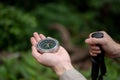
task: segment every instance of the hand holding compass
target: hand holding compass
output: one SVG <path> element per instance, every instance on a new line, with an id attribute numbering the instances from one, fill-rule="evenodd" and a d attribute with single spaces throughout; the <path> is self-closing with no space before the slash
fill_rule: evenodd
<path id="1" fill-rule="evenodd" d="M 32 49 L 32 54 L 35 59 L 41 64 L 45 66 L 50 67 L 55 71 L 57 75 L 61 75 L 62 74 L 67 70 L 73 69 L 73 67 L 71 63 L 70 57 L 67 51 L 61 46 L 59 44 L 57 40 L 52 38 L 46 38 L 44 35 L 40 34 L 39 36 L 39 34 L 35 32 L 33 35 L 33 37 L 31 37 Z M 38 49 L 36 48 L 37 46 L 38 48 Z M 46 52 L 48 53 L 45 53 Z"/>

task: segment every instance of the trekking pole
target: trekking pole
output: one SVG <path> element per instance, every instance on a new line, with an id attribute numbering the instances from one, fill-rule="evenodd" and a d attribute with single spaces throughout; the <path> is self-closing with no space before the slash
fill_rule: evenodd
<path id="1" fill-rule="evenodd" d="M 103 76 L 105 75 L 106 71 L 106 67 L 104 59 L 104 51 L 101 46 L 102 45 L 97 44 L 96 45 L 100 47 L 101 51 L 101 53 L 96 56 L 91 56 L 92 65 L 92 69 L 91 74 L 92 80 L 103 80 Z M 103 38 L 104 37 L 103 33 L 102 33 L 98 31 L 98 32 L 93 33 L 92 36 L 94 38 Z"/>

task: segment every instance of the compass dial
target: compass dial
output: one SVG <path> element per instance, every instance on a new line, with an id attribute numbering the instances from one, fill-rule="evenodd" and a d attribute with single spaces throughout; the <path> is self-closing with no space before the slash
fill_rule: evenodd
<path id="1" fill-rule="evenodd" d="M 45 52 L 53 52 L 57 51 L 58 47 L 59 47 L 59 43 L 56 39 L 50 38 L 45 38 L 47 39 L 40 40 L 37 45 L 36 48 L 37 46 L 37 50 L 44 53 Z"/>
<path id="2" fill-rule="evenodd" d="M 56 42 L 52 40 L 48 39 L 50 40 L 47 39 L 47 40 L 42 41 L 40 44 L 42 48 L 46 49 L 50 49 L 55 47 L 56 46 Z"/>

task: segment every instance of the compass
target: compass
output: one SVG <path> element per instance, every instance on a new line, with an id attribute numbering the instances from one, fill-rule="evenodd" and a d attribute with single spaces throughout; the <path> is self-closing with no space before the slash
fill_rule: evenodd
<path id="1" fill-rule="evenodd" d="M 42 53 L 53 53 L 57 51 L 59 47 L 59 43 L 58 40 L 57 40 L 53 38 L 46 38 L 44 39 L 39 41 L 37 45 L 36 46 L 37 50 Z"/>

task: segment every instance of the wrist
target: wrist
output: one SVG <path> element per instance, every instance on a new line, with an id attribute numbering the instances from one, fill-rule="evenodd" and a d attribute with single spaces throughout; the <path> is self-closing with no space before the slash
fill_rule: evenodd
<path id="1" fill-rule="evenodd" d="M 53 69 L 56 73 L 58 76 L 62 75 L 63 73 L 69 70 L 74 69 L 71 63 L 65 63 L 67 64 L 63 63 L 61 64 L 59 64 L 54 67 L 53 68 Z"/>
<path id="2" fill-rule="evenodd" d="M 112 51 L 111 58 L 116 58 L 120 57 L 120 44 L 116 43 L 116 45 L 112 47 L 115 49 Z"/>
<path id="3" fill-rule="evenodd" d="M 120 57 L 120 44 L 117 44 L 118 46 L 116 50 L 116 54 L 115 58 L 116 58 Z"/>

